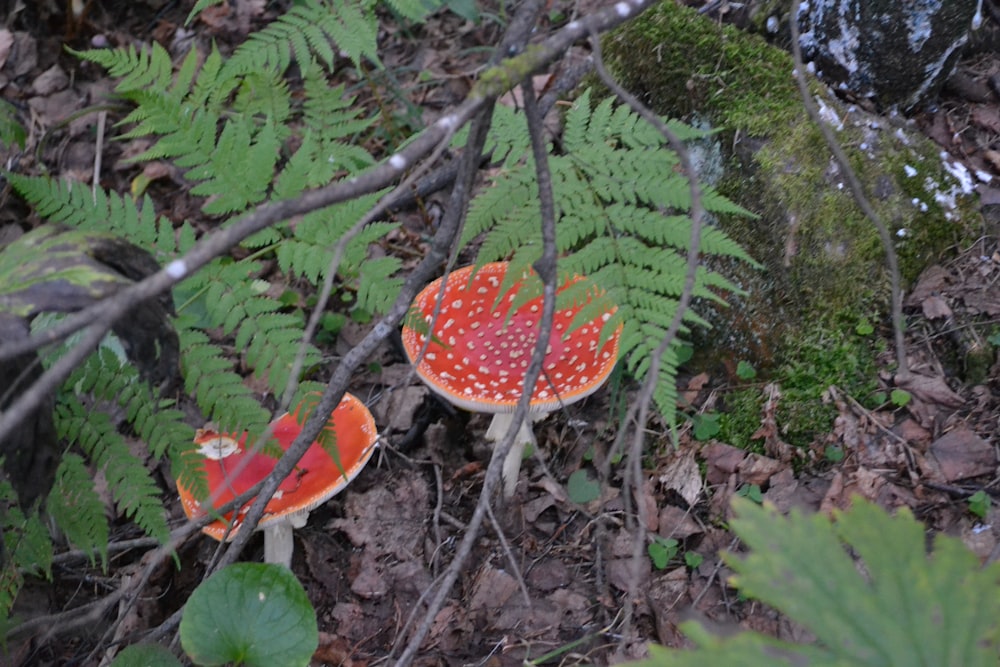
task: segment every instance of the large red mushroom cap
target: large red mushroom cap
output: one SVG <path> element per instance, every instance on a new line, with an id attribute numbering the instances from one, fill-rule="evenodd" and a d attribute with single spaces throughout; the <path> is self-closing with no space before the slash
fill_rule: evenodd
<path id="1" fill-rule="evenodd" d="M 335 433 L 339 461 L 335 461 L 318 442 L 313 442 L 292 473 L 281 484 L 267 505 L 260 523 L 261 528 L 278 521 L 292 521 L 299 515 L 304 516 L 344 488 L 363 468 L 374 452 L 378 435 L 372 415 L 360 400 L 346 393 L 324 428 Z M 200 445 L 210 494 L 216 506 L 221 506 L 252 487 L 271 473 L 278 460 L 262 452 L 246 451 L 246 432 L 237 440 L 234 434 L 222 434 L 203 429 L 197 432 L 195 442 Z M 273 422 L 273 439 L 286 451 L 302 429 L 295 415 L 286 413 Z M 222 540 L 230 521 L 232 525 L 229 540 L 235 536 L 252 501 L 248 501 L 234 516 L 230 513 L 204 527 L 203 532 L 218 540 Z M 188 518 L 200 517 L 206 511 L 189 489 L 178 481 L 178 490 L 184 511 Z"/>
<path id="2" fill-rule="evenodd" d="M 456 406 L 473 411 L 490 413 L 513 412 L 522 394 L 524 377 L 538 337 L 544 297 L 538 296 L 518 306 L 512 313 L 508 312 L 525 280 L 518 280 L 505 295 L 502 291 L 509 263 L 496 261 L 479 267 L 467 266 L 448 274 L 440 309 L 425 355 L 417 360 L 427 336 L 408 326 L 402 328 L 403 345 L 418 374 L 429 386 Z M 612 305 L 597 319 L 567 333 L 576 315 L 588 303 L 580 303 L 557 311 L 541 375 L 532 394 L 532 412 L 545 413 L 581 399 L 597 390 L 612 371 L 617 360 L 621 326 L 604 342 L 600 340 L 602 328 L 615 311 Z M 420 292 L 412 305 L 430 326 L 443 278 L 431 283 Z M 560 288 L 560 292 L 583 278 L 575 276 Z"/>

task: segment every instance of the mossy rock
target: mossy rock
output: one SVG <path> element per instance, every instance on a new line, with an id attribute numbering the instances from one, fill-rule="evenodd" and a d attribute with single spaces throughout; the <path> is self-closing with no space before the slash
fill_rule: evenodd
<path id="1" fill-rule="evenodd" d="M 713 22 L 687 8 L 664 1 L 604 39 L 605 60 L 612 73 L 658 113 L 722 131 L 715 135 L 723 155 L 723 170 L 714 184 L 722 193 L 761 216 L 757 219 L 722 219 L 718 223 L 766 267 L 762 272 L 743 271 L 738 277 L 748 296 L 731 299 L 733 307 L 716 315 L 716 334 L 704 343 L 722 358 L 750 360 L 761 368 L 794 354 L 788 350 L 803 331 L 868 317 L 876 321 L 888 311 L 889 284 L 885 253 L 874 225 L 862 214 L 820 133 L 807 114 L 793 77 L 792 57 L 756 35 Z M 811 89 L 866 189 L 867 197 L 893 235 L 906 284 L 949 248 L 959 247 L 977 234 L 981 223 L 968 172 L 942 158 L 940 150 L 903 119 L 885 119 L 844 105 L 814 80 Z"/>

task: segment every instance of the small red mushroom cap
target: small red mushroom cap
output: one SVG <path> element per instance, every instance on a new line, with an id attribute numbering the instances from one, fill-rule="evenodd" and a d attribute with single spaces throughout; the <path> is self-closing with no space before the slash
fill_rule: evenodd
<path id="1" fill-rule="evenodd" d="M 363 468 L 374 452 L 378 435 L 372 415 L 360 400 L 347 393 L 332 413 L 326 428 L 335 433 L 339 462 L 334 460 L 318 442 L 313 442 L 293 471 L 281 484 L 267 505 L 259 526 L 280 519 L 287 520 L 298 513 L 307 513 L 343 489 Z M 202 465 L 207 476 L 209 491 L 215 506 L 221 506 L 252 487 L 272 472 L 277 460 L 263 452 L 246 451 L 246 432 L 237 440 L 234 434 L 220 434 L 212 430 L 198 429 L 195 440 L 204 456 Z M 272 438 L 286 451 L 302 429 L 295 415 L 286 413 L 272 423 Z M 217 520 L 204 527 L 203 532 L 218 540 L 222 540 L 230 521 L 234 524 L 228 539 L 235 537 L 252 500 L 240 509 L 234 520 L 232 512 L 225 515 L 225 521 Z M 205 514 L 205 510 L 189 489 L 178 480 L 178 489 L 183 509 L 188 518 L 196 518 Z"/>
<path id="2" fill-rule="evenodd" d="M 509 263 L 498 262 L 460 268 L 448 275 L 443 299 L 426 352 L 417 362 L 427 336 L 408 326 L 403 327 L 402 340 L 406 352 L 421 378 L 435 391 L 457 406 L 474 411 L 492 413 L 513 411 L 522 393 L 524 376 L 533 354 L 543 308 L 543 297 L 539 296 L 525 302 L 508 316 L 508 312 L 525 280 L 520 280 L 500 299 Z M 617 361 L 621 326 L 602 344 L 600 339 L 602 328 L 615 311 L 612 305 L 601 317 L 566 334 L 584 303 L 557 310 L 541 376 L 532 394 L 532 409 L 536 412 L 548 412 L 589 395 L 602 385 Z M 431 283 L 420 292 L 412 305 L 430 326 L 443 278 Z M 560 292 L 583 277 L 574 277 L 561 287 Z"/>

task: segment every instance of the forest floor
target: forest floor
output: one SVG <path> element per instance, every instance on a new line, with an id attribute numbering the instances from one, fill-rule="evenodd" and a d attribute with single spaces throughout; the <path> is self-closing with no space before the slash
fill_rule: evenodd
<path id="1" fill-rule="evenodd" d="M 603 457 L 615 435 L 614 407 L 632 399 L 631 388 L 608 389 L 535 426 L 546 461 L 525 461 L 517 494 L 484 530 L 467 570 L 438 616 L 417 660 L 422 665 L 514 665 L 528 659 L 550 664 L 607 663 L 641 655 L 646 641 L 685 646 L 678 624 L 691 616 L 795 640 L 803 631 L 766 606 L 743 600 L 729 587 L 719 551 L 739 547 L 725 523 L 734 493 L 770 500 L 780 509 L 845 507 L 851 494 L 862 494 L 888 509 L 908 507 L 932 530 L 958 536 L 985 561 L 1000 551 L 1000 516 L 991 503 L 969 505 L 974 492 L 998 493 L 996 444 L 999 388 L 993 350 L 1000 342 L 972 334 L 1000 315 L 1000 242 L 986 235 L 928 270 L 907 297 L 909 362 L 939 379 L 915 390 L 909 404 L 868 409 L 833 387 L 823 397 L 837 407 L 837 416 L 802 455 L 787 452 L 777 411 L 782 389 L 760 383 L 767 396 L 760 419 L 760 454 L 697 436 L 689 424 L 679 430 L 677 449 L 666 426 L 650 424 L 645 485 L 629 500 L 644 504 L 661 551 L 635 564 L 619 473 L 602 481 L 600 497 L 583 505 L 571 501 L 565 486 L 569 475 Z M 404 636 L 411 613 L 421 614 L 421 596 L 448 562 L 477 501 L 490 451 L 481 444 L 486 418 L 449 409 L 418 383 L 401 386 L 409 368 L 399 349 L 386 345 L 350 389 L 370 404 L 384 437 L 381 451 L 347 491 L 316 511 L 297 536 L 293 568 L 316 608 L 322 640 L 313 664 L 366 666 L 380 662 Z M 49 2 L 8 14 L 7 29 L 0 28 L 0 94 L 23 110 L 29 129 L 28 151 L 2 156 L 9 170 L 92 182 L 97 151 L 102 155 L 101 185 L 125 193 L 143 176 L 159 213 L 209 230 L 217 222 L 205 219 L 177 169 L 160 162 L 138 168 L 125 160 L 147 145 L 139 141 L 97 141 L 95 105 L 104 104 L 114 82 L 66 52 L 64 46 L 147 44 L 156 40 L 176 55 L 192 42 L 231 49 L 278 10 L 262 0 L 239 0 L 208 10 L 190 27 L 182 24 L 191 3 L 138 0 L 129 3 L 93 2 L 84 20 L 70 21 Z M 447 13 L 433 18 L 417 35 L 386 23 L 382 39 L 387 75 L 354 81 L 357 94 L 374 105 L 378 88 L 385 115 L 400 137 L 463 98 L 500 29 L 488 16 L 476 25 Z M 125 619 L 136 638 L 178 609 L 198 583 L 217 543 L 197 535 L 154 575 L 139 606 L 117 619 L 118 608 L 64 635 L 39 634 L 10 646 L 17 665 L 91 664 L 97 639 L 108 625 Z M 971 167 L 1000 176 L 1000 98 L 985 82 L 1000 74 L 1000 58 L 981 53 L 963 63 L 963 71 L 976 86 L 956 89 L 917 119 L 928 135 Z M 71 557 L 58 561 L 51 582 L 30 582 L 18 603 L 18 613 L 29 619 L 78 607 L 116 589 L 142 559 L 141 549 L 115 550 L 107 573 Z M 695 412 L 722 405 L 725 388 L 741 380 L 708 372 L 682 377 L 682 393 Z M 409 259 L 419 255 L 435 197 L 423 209 L 399 213 L 402 231 L 394 248 Z M 24 229 L 40 221 L 6 189 L 0 192 L 0 232 L 11 225 Z M 975 382 L 961 382 L 956 368 L 975 346 L 986 354 L 985 369 Z M 364 334 L 365 324 L 349 323 L 325 352 L 340 356 Z M 160 473 L 174 526 L 184 521 L 173 481 L 162 466 Z M 984 215 L 1000 204 L 1000 188 L 982 188 Z M 636 590 L 634 620 L 623 626 L 622 600 Z M 115 521 L 114 541 L 130 540 L 138 535 L 125 521 Z M 259 560 L 262 548 L 258 537 L 244 557 Z M 123 112 L 111 109 L 108 136 Z M 276 268 L 264 280 L 283 281 Z M 426 72 L 440 83 L 423 85 Z"/>

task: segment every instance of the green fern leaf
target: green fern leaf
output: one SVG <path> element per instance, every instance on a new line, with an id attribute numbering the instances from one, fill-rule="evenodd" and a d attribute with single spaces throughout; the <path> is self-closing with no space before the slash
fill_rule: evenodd
<path id="1" fill-rule="evenodd" d="M 70 452 L 63 456 L 58 469 L 53 489 L 48 498 L 47 509 L 68 540 L 78 548 L 90 554 L 92 565 L 96 554 L 100 556 L 103 570 L 107 568 L 107 551 L 109 539 L 109 529 L 104 506 L 94 489 L 92 473 L 88 470 L 82 457 L 74 453 Z"/>
<path id="2" fill-rule="evenodd" d="M 313 69 L 317 57 L 328 70 L 333 69 L 335 55 L 330 42 L 348 55 L 357 67 L 364 57 L 378 64 L 375 17 L 369 5 L 355 0 L 341 0 L 337 2 L 322 2 L 318 0 L 303 0 L 265 28 L 253 34 L 235 51 L 226 68 L 229 72 L 242 74 L 247 72 L 262 71 L 284 72 L 295 58 L 303 72 L 308 73 Z"/>
<path id="3" fill-rule="evenodd" d="M 169 53 L 158 42 L 153 42 L 152 48 L 137 49 L 133 44 L 124 49 L 100 49 L 81 51 L 68 50 L 78 57 L 98 64 L 107 69 L 110 76 L 121 79 L 116 86 L 115 90 L 121 93 L 127 93 L 144 89 L 150 87 L 166 89 L 171 82 L 173 69 Z"/>
<path id="4" fill-rule="evenodd" d="M 232 363 L 218 346 L 211 343 L 205 334 L 194 327 L 190 318 L 183 316 L 177 320 L 178 334 L 185 354 L 182 358 L 182 373 L 185 379 L 186 392 L 193 394 L 200 409 L 207 418 L 218 423 L 225 432 L 241 432 L 246 430 L 252 433 L 261 433 L 270 420 L 270 413 L 261 406 L 240 376 L 232 370 Z"/>
<path id="5" fill-rule="evenodd" d="M 215 196 L 215 200 L 210 200 L 201 208 L 207 214 L 223 214 L 242 210 L 263 200 L 272 179 L 279 147 L 273 122 L 265 122 L 255 137 L 249 123 L 234 119 L 226 124 L 211 154 L 204 163 L 190 170 L 187 175 L 192 180 L 203 181 L 190 190 L 197 195 Z"/>
<path id="6" fill-rule="evenodd" d="M 74 397 L 64 396 L 57 407 L 56 423 L 61 437 L 78 442 L 84 452 L 97 468 L 103 470 L 118 510 L 126 517 L 132 520 L 148 535 L 164 542 L 170 537 L 163 506 L 159 496 L 160 490 L 143 463 L 133 455 L 106 413 L 87 409 Z"/>

